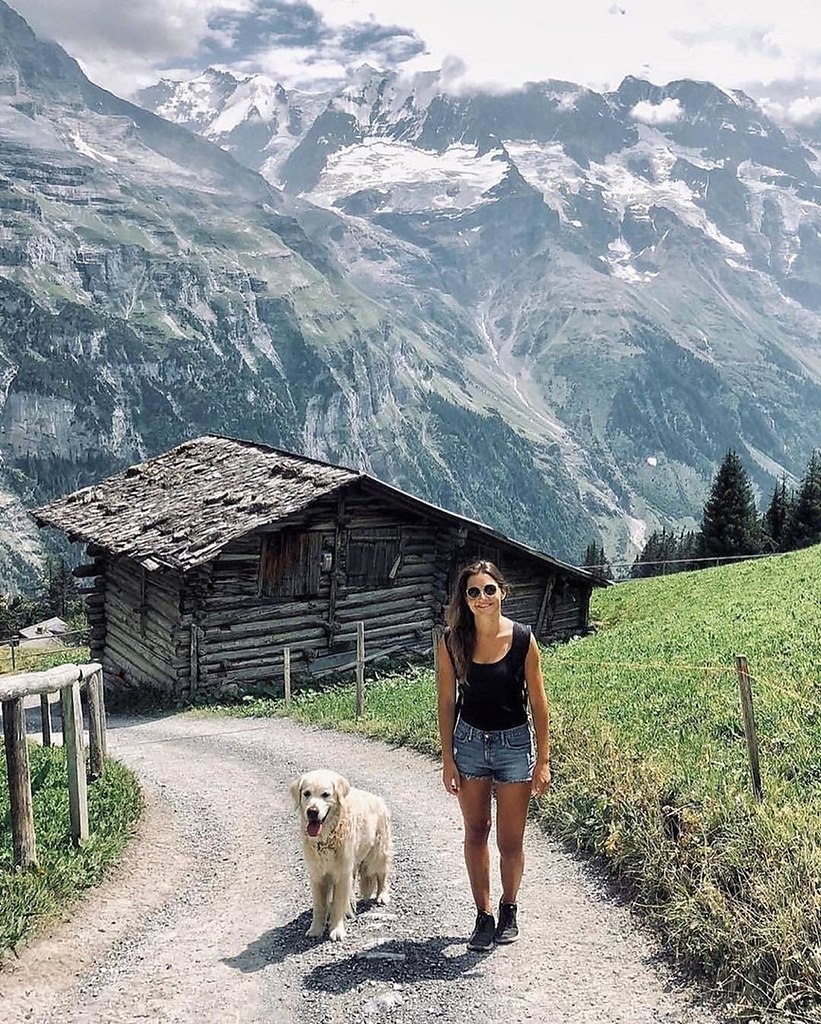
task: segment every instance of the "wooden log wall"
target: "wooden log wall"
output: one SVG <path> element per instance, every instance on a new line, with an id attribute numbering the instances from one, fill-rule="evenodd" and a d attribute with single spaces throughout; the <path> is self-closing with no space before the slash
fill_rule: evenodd
<path id="1" fill-rule="evenodd" d="M 102 662 L 109 678 L 179 696 L 264 682 L 280 685 L 283 675 L 283 649 L 290 648 L 292 673 L 320 675 L 350 661 L 356 647 L 357 623 L 365 622 L 366 655 L 429 649 L 432 626 L 441 627 L 452 579 L 465 562 L 485 557 L 498 563 L 512 588 L 504 609 L 511 618 L 530 624 L 540 639 L 550 641 L 586 631 L 589 587 L 471 526 L 426 516 L 416 506 L 362 481 L 334 497 L 316 502 L 309 509 L 230 543 L 213 561 L 183 575 L 167 571 L 148 572 L 130 559 L 115 558 L 89 544 L 91 564 L 78 571 L 95 582 L 87 597 L 93 658 Z"/>
<path id="2" fill-rule="evenodd" d="M 85 602 L 90 631 L 90 656 L 93 661 L 102 662 L 104 653 L 106 629 L 105 600 L 105 575 L 107 567 L 106 551 L 90 543 L 85 550 L 90 561 L 76 568 L 73 574 L 91 581 L 85 592 Z"/>
<path id="3" fill-rule="evenodd" d="M 349 660 L 348 653 L 355 651 L 357 622 L 364 621 L 368 656 L 380 649 L 395 652 L 398 647 L 425 649 L 430 643 L 430 631 L 441 603 L 434 584 L 437 573 L 436 526 L 357 487 L 346 491 L 343 498 L 317 502 L 306 515 L 279 521 L 276 528 L 310 532 L 316 540 L 305 548 L 313 557 L 327 553 L 331 560 L 329 569 L 320 572 L 311 592 L 303 597 L 260 593 L 260 560 L 269 528 L 230 544 L 212 564 L 210 583 L 199 618 L 199 685 L 205 688 L 263 682 L 281 683 L 283 672 L 283 647 L 290 647 L 292 672 L 319 674 Z M 374 555 L 379 560 L 396 544 L 397 558 L 390 558 L 392 575 L 378 584 L 351 586 L 348 579 L 349 542 L 374 536 L 376 546 L 387 545 Z"/>
<path id="4" fill-rule="evenodd" d="M 132 560 L 124 558 L 109 558 L 106 563 L 103 594 L 104 608 L 104 634 L 101 661 L 115 688 L 119 679 L 124 684 L 150 688 L 166 694 L 179 693 L 178 674 L 188 669 L 187 652 L 184 660 L 178 649 L 178 637 L 180 630 L 181 581 L 179 575 L 162 571 L 150 572 Z"/>

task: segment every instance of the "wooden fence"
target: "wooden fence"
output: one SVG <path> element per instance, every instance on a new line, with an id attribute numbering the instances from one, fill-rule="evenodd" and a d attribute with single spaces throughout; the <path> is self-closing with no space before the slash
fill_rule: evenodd
<path id="1" fill-rule="evenodd" d="M 106 728 L 102 668 L 97 662 L 83 665 L 62 665 L 43 671 L 1 677 L 0 686 L 10 801 L 14 865 L 24 868 L 37 864 L 36 845 L 25 717 L 25 697 L 40 696 L 44 746 L 52 743 L 49 694 L 59 691 L 63 726 L 63 743 L 66 753 L 71 838 L 75 845 L 88 838 L 89 831 L 81 688 L 87 687 L 89 711 L 89 778 L 100 778 L 104 773 L 106 754 Z"/>

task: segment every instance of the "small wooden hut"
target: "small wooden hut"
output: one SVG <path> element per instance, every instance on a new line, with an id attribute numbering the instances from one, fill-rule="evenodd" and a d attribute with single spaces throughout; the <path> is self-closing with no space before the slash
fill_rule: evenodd
<path id="1" fill-rule="evenodd" d="M 589 599 L 598 578 L 505 537 L 491 529 L 413 497 L 366 474 L 255 443 L 208 434 L 33 511 L 38 525 L 58 528 L 74 540 L 86 541 L 90 562 L 74 571 L 94 581 L 86 591 L 91 630 L 91 658 L 103 664 L 108 685 L 155 689 L 176 698 L 241 689 L 249 685 L 282 681 L 283 648 L 291 648 L 292 671 L 318 677 L 351 665 L 358 621 L 364 621 L 367 658 L 428 650 L 455 575 L 466 561 L 480 556 L 495 561 L 513 585 L 505 613 L 532 626 L 540 641 L 558 640 L 587 631 Z"/>

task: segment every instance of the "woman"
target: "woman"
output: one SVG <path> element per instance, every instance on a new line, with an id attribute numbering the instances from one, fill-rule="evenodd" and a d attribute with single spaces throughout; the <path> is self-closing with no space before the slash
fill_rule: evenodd
<path id="1" fill-rule="evenodd" d="M 542 678 L 538 648 L 529 628 L 504 617 L 501 606 L 509 590 L 498 568 L 491 562 L 477 561 L 462 568 L 444 616 L 449 627 L 440 643 L 438 663 L 438 719 L 443 758 L 443 783 L 447 791 L 458 796 L 465 826 L 464 854 L 470 883 L 477 910 L 476 923 L 467 948 L 488 952 L 496 943 L 505 944 L 518 940 L 517 895 L 524 868 L 523 836 L 531 794 L 542 795 L 549 786 L 549 711 Z M 488 841 L 491 824 L 491 789 L 495 781 L 497 808 L 496 832 L 501 861 L 502 893 L 497 924 L 491 909 Z M 529 702 L 536 739 L 535 757 L 527 712 Z"/>

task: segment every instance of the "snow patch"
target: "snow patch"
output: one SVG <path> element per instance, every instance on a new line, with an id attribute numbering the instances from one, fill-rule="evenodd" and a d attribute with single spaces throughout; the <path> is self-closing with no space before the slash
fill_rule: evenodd
<path id="1" fill-rule="evenodd" d="M 116 164 L 118 161 L 116 157 L 101 152 L 95 149 L 83 140 L 76 130 L 70 136 L 70 140 L 75 149 L 80 153 L 98 162 L 102 161 L 111 164 Z"/>
<path id="2" fill-rule="evenodd" d="M 453 144 L 441 154 L 420 149 L 407 143 L 388 139 L 370 138 L 331 155 L 316 188 L 305 197 L 317 205 L 330 207 L 339 199 L 364 190 L 371 190 L 385 194 L 381 210 L 410 211 L 424 209 L 464 209 L 485 201 L 483 195 L 503 180 L 509 168 L 507 161 L 499 158 L 499 151 L 479 155 L 476 145 Z"/>

